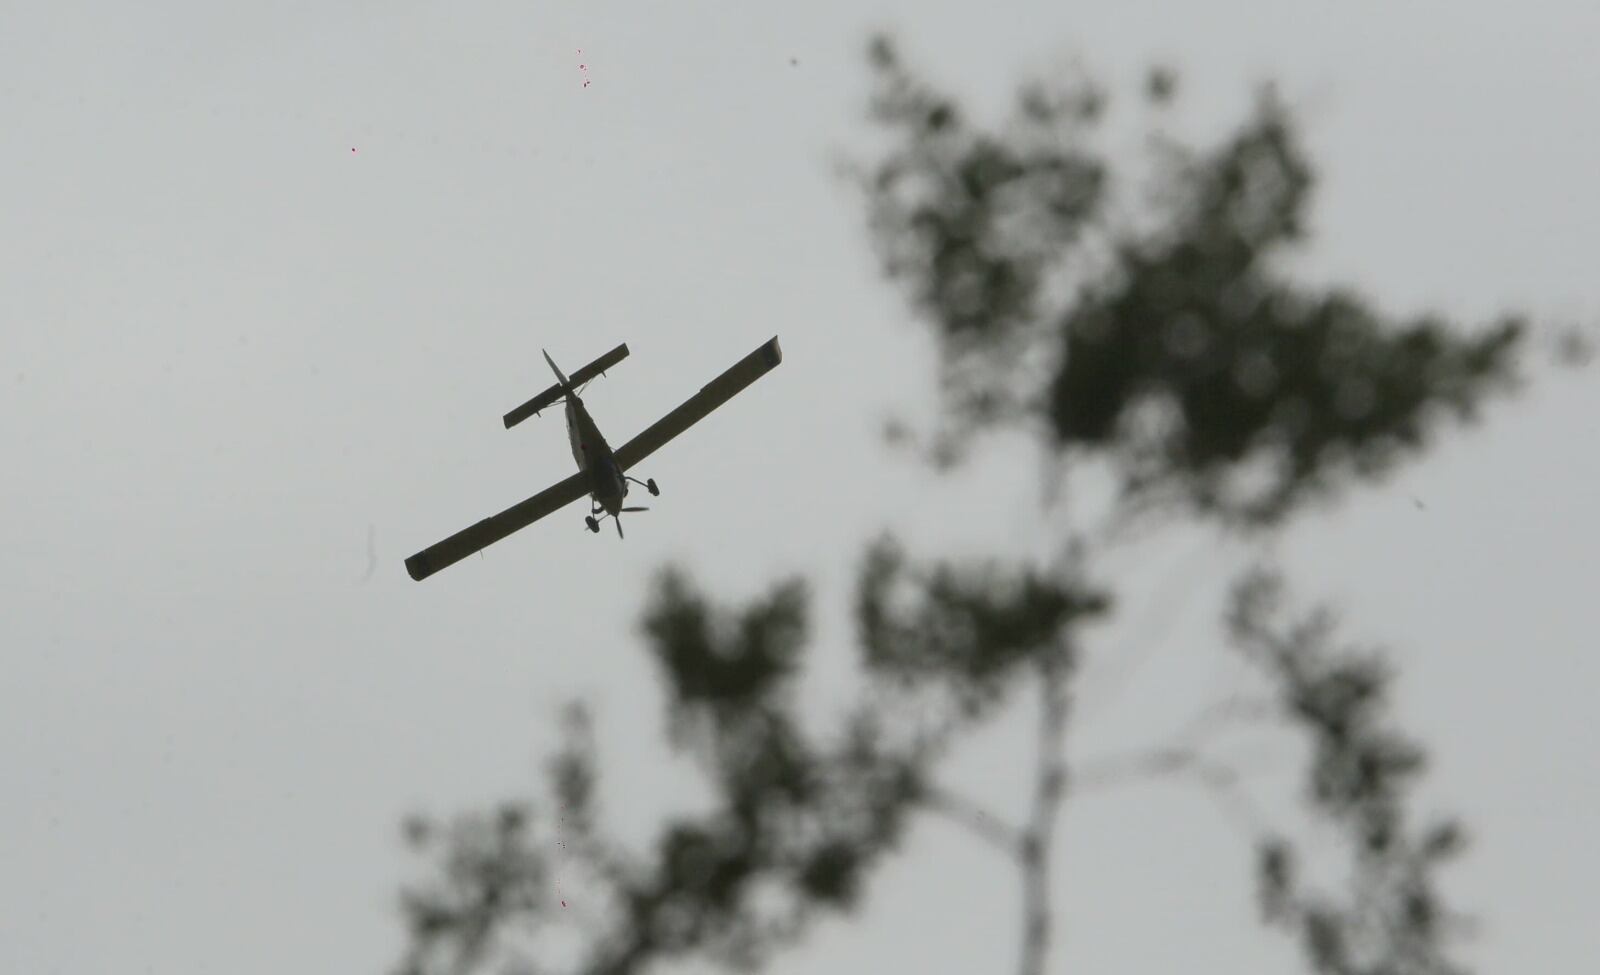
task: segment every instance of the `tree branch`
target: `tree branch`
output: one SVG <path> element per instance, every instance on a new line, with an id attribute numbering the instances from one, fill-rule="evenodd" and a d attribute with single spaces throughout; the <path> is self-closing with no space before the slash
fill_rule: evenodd
<path id="1" fill-rule="evenodd" d="M 1195 749 L 1184 747 L 1154 748 L 1143 753 L 1104 760 L 1087 766 L 1074 776 L 1074 787 L 1080 789 L 1112 786 L 1140 779 L 1187 773 L 1199 782 L 1219 803 L 1228 815 L 1250 835 L 1264 835 L 1266 819 L 1248 796 L 1239 788 L 1240 770 L 1235 766 L 1209 757 Z"/>
<path id="2" fill-rule="evenodd" d="M 1182 772 L 1191 772 L 1210 785 L 1231 785 L 1237 774 L 1230 765 L 1212 760 L 1189 748 L 1168 747 L 1154 749 L 1141 753 L 1109 759 L 1085 765 L 1074 777 L 1074 787 L 1078 789 L 1107 787 L 1142 778 L 1150 778 Z"/>
<path id="3" fill-rule="evenodd" d="M 1205 738 L 1233 727 L 1271 722 L 1279 719 L 1283 709 L 1281 702 L 1263 698 L 1234 697 L 1216 703 L 1198 713 L 1178 736 L 1177 740 L 1188 746 L 1198 745 Z"/>
<path id="4" fill-rule="evenodd" d="M 1021 831 L 989 812 L 973 801 L 936 786 L 925 788 L 922 802 L 926 809 L 962 826 L 997 849 L 1009 858 L 1017 858 L 1021 854 L 1023 839 Z"/>
<path id="5" fill-rule="evenodd" d="M 1066 770 L 1063 751 L 1068 712 L 1067 675 L 1061 662 L 1047 657 L 1040 662 L 1041 707 L 1036 779 L 1031 814 L 1023 832 L 1020 853 L 1024 910 L 1023 944 L 1019 969 L 1021 975 L 1042 975 L 1051 939 L 1051 913 L 1049 896 L 1050 860 L 1054 830 L 1065 789 Z"/>

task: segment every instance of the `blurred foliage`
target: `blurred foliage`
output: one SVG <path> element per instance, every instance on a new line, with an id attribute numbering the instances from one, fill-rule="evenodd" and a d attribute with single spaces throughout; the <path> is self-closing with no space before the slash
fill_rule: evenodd
<path id="1" fill-rule="evenodd" d="M 898 578 L 894 612 L 880 598 L 890 578 L 904 567 L 880 545 L 863 568 L 863 615 L 874 618 L 877 635 L 863 645 L 871 680 L 832 740 L 819 743 L 803 732 L 791 701 L 798 657 L 807 637 L 807 588 L 797 580 L 785 581 L 741 610 L 714 607 L 679 571 L 660 575 L 642 626 L 667 690 L 668 742 L 702 769 L 714 796 L 711 810 L 665 823 L 652 852 L 627 851 L 603 832 L 595 792 L 600 769 L 584 708 L 574 705 L 567 718 L 567 745 L 549 765 L 549 785 L 563 821 L 560 869 L 588 903 L 605 904 L 605 920 L 587 938 L 590 953 L 577 970 L 605 975 L 642 971 L 650 962 L 698 953 L 736 969 L 751 968 L 800 935 L 819 912 L 845 910 L 855 905 L 865 873 L 896 844 L 910 811 L 928 802 L 927 777 L 947 735 L 924 733 L 909 709 L 885 709 L 882 702 L 904 679 L 963 680 L 906 657 L 906 638 L 944 627 L 954 668 L 980 670 L 979 683 L 997 681 L 1025 652 L 1052 645 L 1077 616 L 1098 612 L 1100 597 L 1036 576 L 961 575 L 944 566 L 913 578 Z M 560 911 L 545 892 L 555 869 L 552 839 L 534 834 L 532 806 L 514 806 L 494 815 L 465 816 L 448 828 L 416 817 L 404 826 L 414 845 L 440 858 L 440 877 L 402 897 L 413 945 L 402 971 L 417 973 L 478 971 L 515 959 L 529 971 L 538 971 L 521 955 Z M 976 652 L 978 640 L 995 642 L 991 660 Z M 997 700 L 999 688 L 985 683 L 987 701 Z"/>
<path id="2" fill-rule="evenodd" d="M 1347 895 L 1339 899 L 1316 889 L 1300 873 L 1293 845 L 1281 837 L 1262 837 L 1258 847 L 1258 876 L 1264 917 L 1300 934 L 1313 970 L 1324 975 L 1454 975 L 1462 970 L 1447 957 L 1448 937 L 1465 925 L 1446 910 L 1433 880 L 1434 869 L 1463 851 L 1465 827 L 1451 818 L 1417 829 L 1406 822 L 1406 800 L 1425 766 L 1423 748 L 1391 727 L 1383 705 L 1392 676 L 1377 653 L 1334 645 L 1334 619 L 1323 609 L 1295 621 L 1283 621 L 1284 585 L 1278 575 L 1256 570 L 1237 583 L 1226 625 L 1234 644 L 1277 678 L 1283 715 L 1309 739 L 1311 756 L 1307 796 L 1314 812 L 1338 831 L 1353 854 Z"/>
<path id="3" fill-rule="evenodd" d="M 1273 525 L 1308 498 L 1335 493 L 1354 479 L 1375 477 L 1428 444 L 1445 416 L 1473 418 L 1484 397 L 1511 384 L 1524 325 L 1512 317 L 1468 338 L 1437 316 L 1397 322 L 1348 289 L 1317 291 L 1289 282 L 1274 262 L 1304 237 L 1314 175 L 1285 106 L 1268 88 L 1239 129 L 1212 149 L 1191 150 L 1155 133 L 1155 211 L 1136 230 L 1113 219 L 1111 166 L 1093 150 L 1095 131 L 1108 114 L 1108 98 L 1089 81 L 1076 81 L 1056 90 L 1024 86 L 1009 135 L 1002 137 L 971 126 L 955 105 L 911 76 L 885 41 L 871 51 L 880 76 L 874 113 L 900 135 L 901 144 L 862 178 L 885 271 L 903 284 L 940 343 L 947 424 L 937 454 L 953 464 L 972 433 L 1001 424 L 1027 422 L 1043 430 L 1052 449 L 1100 454 L 1116 463 L 1129 502 L 1187 501 L 1200 512 L 1238 526 Z M 1176 75 L 1160 68 L 1150 74 L 1146 97 L 1163 105 L 1175 97 Z M 1027 363 L 1044 364 L 1040 382 L 1027 374 Z"/>
<path id="4" fill-rule="evenodd" d="M 940 349 L 942 395 L 934 464 L 956 464 L 971 439 L 1006 426 L 1035 430 L 1052 461 L 1069 454 L 1109 461 L 1125 509 L 1194 514 L 1229 528 L 1274 529 L 1313 499 L 1331 500 L 1425 450 L 1451 417 L 1472 418 L 1489 395 L 1512 386 L 1523 327 L 1512 318 L 1470 337 L 1441 319 L 1392 320 L 1350 289 L 1315 290 L 1287 279 L 1277 258 L 1304 237 L 1313 175 L 1286 107 L 1268 90 L 1236 130 L 1213 147 L 1193 150 L 1156 132 L 1150 211 L 1134 223 L 1117 218 L 1121 186 L 1095 140 L 1112 100 L 1087 77 L 1023 85 L 1011 124 L 992 132 L 906 69 L 886 38 L 868 50 L 877 83 L 871 110 L 895 145 L 860 175 L 872 232 L 889 276 L 902 284 Z M 1084 551 L 1064 532 L 1062 566 L 1045 572 L 1014 556 L 973 564 L 914 559 L 890 536 L 869 543 L 860 564 L 855 600 L 860 688 L 828 735 L 806 730 L 794 699 L 809 634 L 809 592 L 801 579 L 783 580 L 743 607 L 717 605 L 677 569 L 658 577 L 641 628 L 663 684 L 667 743 L 704 776 L 711 799 L 699 814 L 671 816 L 646 849 L 631 849 L 604 827 L 599 759 L 583 707 L 568 712 L 565 744 L 547 768 L 559 829 L 537 802 L 405 828 L 434 869 L 401 900 L 411 930 L 405 972 L 548 971 L 553 924 L 581 936 L 580 957 L 560 970 L 622 975 L 675 959 L 701 959 L 748 971 L 804 936 L 818 917 L 857 908 L 868 877 L 894 850 L 914 815 L 944 815 L 993 845 L 1023 875 L 1023 973 L 1043 971 L 1049 945 L 1049 845 L 1070 778 L 1062 751 L 1071 682 L 1089 625 L 1110 618 L 1114 591 L 1091 577 Z M 1386 695 L 1393 678 L 1378 655 L 1335 645 L 1328 613 L 1282 623 L 1281 582 L 1259 572 L 1242 579 L 1226 617 L 1226 632 L 1269 684 L 1282 730 L 1309 741 L 1308 807 L 1349 842 L 1351 881 L 1341 897 L 1312 882 L 1296 844 L 1274 829 L 1255 837 L 1264 916 L 1301 939 L 1314 970 L 1331 975 L 1445 975 L 1444 940 L 1455 920 L 1434 889 L 1432 869 L 1463 847 L 1465 829 L 1449 820 L 1418 830 L 1406 813 L 1424 751 L 1394 729 Z M 949 747 L 1030 689 L 1040 694 L 1032 810 L 1024 823 L 1005 823 L 939 782 L 936 773 Z M 1149 72 L 1142 97 L 1164 113 L 1178 100 L 1178 75 L 1161 67 Z M 1200 767 L 1193 751 L 1159 749 L 1145 765 L 1159 774 Z M 581 918 L 549 893 L 556 872 L 584 894 Z"/>
<path id="5" fill-rule="evenodd" d="M 1102 616 L 1109 609 L 1109 597 L 1075 576 L 1057 580 L 1030 570 L 1010 570 L 1001 565 L 915 567 L 893 537 L 884 536 L 868 548 L 857 588 L 856 614 L 867 678 L 905 692 L 936 691 L 949 706 L 936 711 L 943 726 L 959 717 L 980 719 L 1004 701 L 1005 692 L 1027 676 L 1029 668 L 1047 662 L 1071 668 L 1072 645 L 1061 638 L 1069 624 Z"/>

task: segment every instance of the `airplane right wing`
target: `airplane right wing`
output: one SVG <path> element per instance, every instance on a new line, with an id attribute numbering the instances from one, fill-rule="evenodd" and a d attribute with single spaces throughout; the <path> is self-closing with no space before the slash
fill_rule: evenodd
<path id="1" fill-rule="evenodd" d="M 588 494 L 589 488 L 585 472 L 578 472 L 553 486 L 495 515 L 485 519 L 429 547 L 405 560 L 407 571 L 414 580 L 419 581 L 475 553 Z"/>
<path id="2" fill-rule="evenodd" d="M 699 392 L 615 451 L 614 456 L 620 468 L 625 472 L 679 435 L 778 365 L 783 359 L 777 336 L 768 341 L 701 388 Z"/>

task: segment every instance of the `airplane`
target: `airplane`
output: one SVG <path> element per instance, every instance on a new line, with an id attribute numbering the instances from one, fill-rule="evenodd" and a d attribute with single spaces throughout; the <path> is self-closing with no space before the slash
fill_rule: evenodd
<path id="1" fill-rule="evenodd" d="M 613 452 L 581 400 L 580 393 L 587 383 L 630 355 L 625 342 L 567 377 L 545 351 L 544 356 L 558 382 L 503 416 L 506 430 L 558 403 L 564 403 L 570 444 L 578 473 L 409 557 L 404 563 L 412 580 L 420 581 L 589 494 L 592 504 L 584 523 L 591 532 L 599 533 L 599 522 L 610 516 L 623 539 L 619 514 L 649 509 L 624 505 L 630 482 L 644 487 L 654 497 L 660 493 L 653 478 L 642 482 L 628 474 L 636 465 L 777 366 L 783 359 L 776 335 L 701 388 L 693 396 Z"/>

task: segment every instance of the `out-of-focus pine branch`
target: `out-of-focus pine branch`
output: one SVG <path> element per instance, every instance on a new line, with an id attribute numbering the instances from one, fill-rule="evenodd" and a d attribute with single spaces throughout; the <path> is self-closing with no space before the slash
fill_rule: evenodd
<path id="1" fill-rule="evenodd" d="M 1282 713 L 1309 742 L 1311 759 L 1305 796 L 1315 816 L 1336 828 L 1351 856 L 1351 876 L 1342 896 L 1304 876 L 1293 843 L 1285 837 L 1263 837 L 1258 848 L 1258 879 L 1264 918 L 1299 935 L 1313 969 L 1324 975 L 1361 975 L 1378 972 L 1400 975 L 1456 975 L 1462 970 L 1450 956 L 1451 936 L 1460 931 L 1464 919 L 1447 909 L 1434 879 L 1435 870 L 1464 850 L 1466 830 L 1453 818 L 1417 825 L 1408 802 L 1424 767 L 1424 749 L 1395 728 L 1387 693 L 1394 677 L 1377 653 L 1336 643 L 1333 617 L 1325 610 L 1314 610 L 1297 619 L 1286 618 L 1284 587 L 1278 575 L 1257 570 L 1237 585 L 1228 616 L 1228 632 L 1237 646 L 1270 675 L 1279 689 Z"/>

